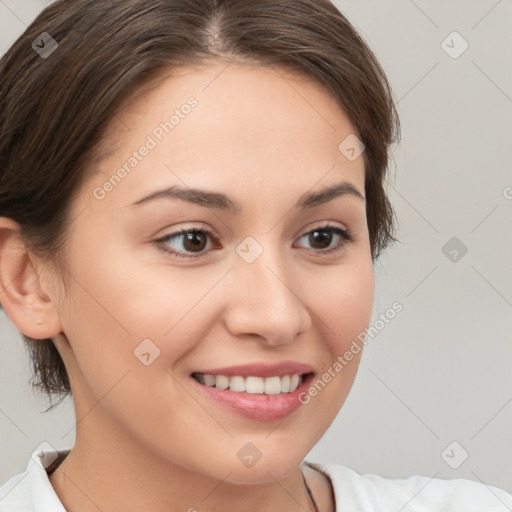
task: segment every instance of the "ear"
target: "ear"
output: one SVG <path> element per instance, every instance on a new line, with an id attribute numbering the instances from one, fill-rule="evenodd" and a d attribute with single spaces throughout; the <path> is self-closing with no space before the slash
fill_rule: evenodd
<path id="1" fill-rule="evenodd" d="M 5 217 L 0 217 L 0 301 L 7 315 L 19 331 L 29 337 L 36 339 L 51 338 L 62 331 L 60 320 L 56 306 L 50 297 L 55 295 L 50 289 L 48 293 L 43 290 L 40 275 L 38 274 L 34 256 L 29 254 L 20 233 L 19 225 L 12 219 Z"/>

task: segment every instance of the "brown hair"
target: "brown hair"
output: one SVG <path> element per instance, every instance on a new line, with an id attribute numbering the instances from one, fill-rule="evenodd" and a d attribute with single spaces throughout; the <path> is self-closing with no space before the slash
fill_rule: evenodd
<path id="1" fill-rule="evenodd" d="M 43 10 L 0 60 L 0 215 L 16 221 L 29 250 L 52 265 L 61 276 L 66 268 L 65 245 L 72 219 L 68 215 L 73 196 L 98 158 L 104 129 L 124 100 L 166 69 L 200 63 L 208 59 L 233 60 L 280 66 L 299 73 L 323 85 L 338 101 L 364 144 L 366 210 L 372 257 L 375 262 L 381 252 L 394 238 L 394 213 L 383 188 L 388 162 L 389 146 L 400 139 L 400 127 L 391 89 L 384 72 L 370 49 L 342 13 L 329 0 L 58 0 Z M 52 340 L 35 340 L 22 334 L 33 364 L 32 386 L 49 395 L 61 395 L 64 399 L 71 391 L 65 366 Z M 59 45 L 52 53 L 43 59 L 32 45 L 46 31 Z"/>

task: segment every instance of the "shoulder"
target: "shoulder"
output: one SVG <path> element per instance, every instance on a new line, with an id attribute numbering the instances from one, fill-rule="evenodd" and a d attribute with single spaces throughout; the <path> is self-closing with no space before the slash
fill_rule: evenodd
<path id="1" fill-rule="evenodd" d="M 32 512 L 33 509 L 29 500 L 28 499 L 28 473 L 25 471 L 12 477 L 0 486 L 0 510 L 3 512 Z"/>
<path id="2" fill-rule="evenodd" d="M 480 512 L 484 510 L 488 512 L 510 512 L 512 508 L 512 494 L 502 489 L 479 482 L 467 479 L 457 478 L 452 480 L 416 475 L 401 479 L 393 479 L 373 474 L 360 474 L 349 468 L 341 465 L 309 463 L 313 467 L 322 471 L 330 477 L 335 495 L 337 510 L 351 511 L 360 510 L 365 506 L 369 510 L 382 510 L 384 505 L 388 508 L 410 512 L 418 512 L 426 510 L 433 512 Z"/>

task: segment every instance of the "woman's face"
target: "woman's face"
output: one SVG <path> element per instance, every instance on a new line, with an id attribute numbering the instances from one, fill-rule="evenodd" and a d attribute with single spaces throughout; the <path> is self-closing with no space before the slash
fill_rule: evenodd
<path id="1" fill-rule="evenodd" d="M 356 132 L 334 99 L 321 86 L 276 69 L 214 63 L 204 67 L 178 69 L 138 96 L 115 116 L 103 146 L 112 152 L 84 182 L 73 201 L 72 226 L 67 249 L 69 295 L 53 294 L 65 338 L 58 345 L 70 374 L 78 420 L 77 437 L 112 447 L 116 439 L 131 439 L 133 449 L 210 476 L 228 475 L 227 482 L 270 482 L 269 472 L 278 479 L 295 469 L 332 423 L 353 385 L 361 352 L 340 370 L 335 364 L 369 323 L 373 299 L 373 271 L 365 209 L 363 156 L 347 158 L 338 145 Z M 231 386 L 246 385 L 255 393 L 215 389 L 197 381 L 192 373 L 211 374 L 220 368 L 225 376 L 230 373 L 261 378 L 231 380 Z M 289 380 L 274 377 L 315 372 L 294 394 L 264 395 L 258 389 L 265 377 L 270 394 Z M 339 194 L 305 201 L 303 197 L 342 184 Z M 330 377 L 315 395 L 305 393 L 331 367 Z M 144 200 L 153 193 L 170 188 L 185 195 L 181 199 L 170 194 Z M 224 368 L 251 364 L 255 367 L 229 371 Z M 237 203 L 239 210 L 225 206 Z"/>

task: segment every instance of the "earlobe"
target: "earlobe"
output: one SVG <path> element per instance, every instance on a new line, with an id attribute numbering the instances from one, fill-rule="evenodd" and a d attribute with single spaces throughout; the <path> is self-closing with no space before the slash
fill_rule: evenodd
<path id="1" fill-rule="evenodd" d="M 5 217 L 0 217 L 0 301 L 9 318 L 20 332 L 34 339 L 41 339 L 50 338 L 61 331 L 60 320 L 55 305 L 41 287 L 40 278 L 19 231 L 19 225 L 12 219 Z"/>

